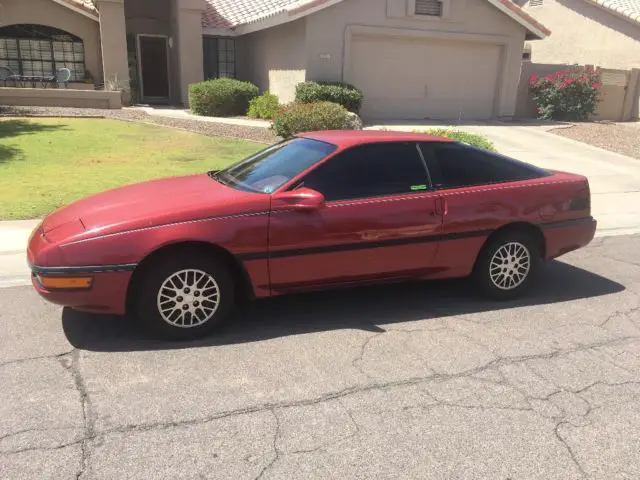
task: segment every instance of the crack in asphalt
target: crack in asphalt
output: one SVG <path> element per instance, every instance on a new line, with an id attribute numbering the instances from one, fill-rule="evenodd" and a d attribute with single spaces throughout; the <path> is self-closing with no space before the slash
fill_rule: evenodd
<path id="1" fill-rule="evenodd" d="M 554 429 L 554 433 L 559 442 L 564 446 L 573 462 L 578 470 L 582 476 L 582 478 L 588 478 L 588 476 L 580 463 L 577 458 L 571 447 L 565 439 L 560 434 L 559 430 L 562 425 L 569 424 L 569 422 L 563 421 L 558 423 Z"/>
<path id="2" fill-rule="evenodd" d="M 284 453 L 288 454 L 301 454 L 312 453 L 320 450 L 324 450 L 331 446 L 347 441 L 359 435 L 360 431 L 360 427 L 353 416 L 352 412 L 346 407 L 340 399 L 337 399 L 337 401 L 341 407 L 345 412 L 349 418 L 351 423 L 353 426 L 353 431 L 348 435 L 344 437 L 340 438 L 327 442 L 321 444 L 316 447 L 309 449 L 302 449 Z"/>
<path id="3" fill-rule="evenodd" d="M 607 323 L 616 318 L 623 316 L 627 316 L 637 312 L 640 311 L 640 306 L 638 306 L 625 310 L 620 310 L 613 313 L 607 317 L 604 321 L 599 324 L 600 327 L 604 327 Z"/>
<path id="4" fill-rule="evenodd" d="M 273 438 L 273 442 L 272 446 L 274 453 L 274 455 L 270 462 L 262 469 L 256 477 L 255 480 L 259 480 L 269 470 L 270 470 L 280 457 L 281 452 L 278 447 L 278 442 L 280 435 L 281 431 L 280 421 L 275 409 L 270 409 L 271 412 L 275 420 L 275 426 Z"/>
<path id="5" fill-rule="evenodd" d="M 2 363 L 0 363 L 0 368 L 28 362 L 33 361 L 48 359 L 59 359 L 64 357 L 73 353 L 75 349 L 58 354 L 50 355 L 45 355 L 20 359 L 13 360 Z"/>
<path id="6" fill-rule="evenodd" d="M 80 370 L 80 350 L 74 349 L 71 353 L 71 359 L 61 358 L 60 360 L 63 367 L 71 373 L 76 389 L 79 393 L 84 425 L 85 435 L 79 442 L 81 446 L 81 456 L 80 469 L 76 475 L 76 480 L 80 480 L 88 467 L 89 461 L 88 446 L 88 442 L 96 437 L 95 432 L 95 421 L 92 406 L 84 379 Z"/>
<path id="7" fill-rule="evenodd" d="M 538 359 L 552 359 L 577 352 L 590 350 L 601 347 L 619 344 L 640 339 L 640 336 L 629 336 L 564 350 L 541 354 L 497 359 L 476 368 L 453 374 L 435 374 L 424 377 L 415 377 L 407 379 L 382 383 L 348 387 L 338 391 L 330 392 L 315 398 L 293 401 L 261 404 L 238 409 L 224 411 L 205 417 L 169 422 L 157 422 L 133 425 L 129 424 L 95 433 L 90 439 L 114 433 L 126 433 L 166 429 L 207 423 L 224 418 L 263 412 L 276 409 L 316 405 L 322 403 L 364 392 L 380 390 L 385 390 L 435 381 L 442 381 L 459 378 L 465 378 L 489 369 L 506 365 L 516 364 Z"/>

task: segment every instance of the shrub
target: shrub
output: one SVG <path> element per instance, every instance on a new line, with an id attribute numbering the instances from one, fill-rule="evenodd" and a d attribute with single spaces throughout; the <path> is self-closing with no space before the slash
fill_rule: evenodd
<path id="1" fill-rule="evenodd" d="M 273 123 L 273 128 L 278 136 L 285 138 L 290 137 L 300 132 L 324 130 L 337 130 L 346 128 L 348 121 L 348 111 L 340 105 L 329 102 L 303 103 L 296 102 L 289 105 L 282 107 L 275 117 Z"/>
<path id="2" fill-rule="evenodd" d="M 420 132 L 435 136 L 445 137 L 490 151 L 496 151 L 495 147 L 492 142 L 482 135 L 457 130 L 453 130 L 442 128 L 437 129 L 431 129 L 425 132 Z"/>
<path id="3" fill-rule="evenodd" d="M 576 65 L 570 69 L 552 73 L 543 77 L 532 74 L 529 80 L 530 89 L 537 107 L 538 118 L 545 119 L 576 121 L 585 121 L 595 112 L 600 95 L 601 84 L 600 71 L 590 66 L 580 66 Z"/>
<path id="4" fill-rule="evenodd" d="M 341 105 L 349 111 L 355 113 L 359 112 L 363 99 L 362 92 L 352 85 L 344 83 L 334 82 L 314 82 L 311 81 L 300 83 L 296 87 L 296 93 L 295 98 L 297 102 L 310 103 L 326 101 L 336 103 Z"/>
<path id="5" fill-rule="evenodd" d="M 190 108 L 196 115 L 225 117 L 227 116 L 244 115 L 247 111 L 250 101 L 259 95 L 259 91 L 258 87 L 250 83 L 230 78 L 220 78 L 189 85 L 189 102 Z"/>
<path id="6" fill-rule="evenodd" d="M 247 115 L 252 118 L 263 119 L 273 119 L 280 107 L 278 96 L 269 92 L 265 92 L 264 94 L 251 100 L 249 104 L 249 108 Z"/>

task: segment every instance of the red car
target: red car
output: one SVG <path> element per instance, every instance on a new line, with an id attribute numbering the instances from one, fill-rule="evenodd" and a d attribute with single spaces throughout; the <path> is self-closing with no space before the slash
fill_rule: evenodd
<path id="1" fill-rule="evenodd" d="M 79 310 L 120 314 L 133 313 L 164 337 L 182 339 L 202 336 L 222 321 L 242 294 L 265 297 L 313 289 L 377 282 L 473 276 L 481 290 L 495 299 L 511 299 L 523 293 L 542 262 L 587 245 L 594 238 L 596 223 L 590 214 L 590 188 L 585 176 L 545 170 L 503 156 L 443 138 L 407 133 L 367 131 L 331 131 L 305 134 L 280 142 L 226 169 L 198 175 L 158 180 L 112 190 L 78 201 L 49 215 L 33 233 L 27 250 L 35 289 L 47 300 Z"/>

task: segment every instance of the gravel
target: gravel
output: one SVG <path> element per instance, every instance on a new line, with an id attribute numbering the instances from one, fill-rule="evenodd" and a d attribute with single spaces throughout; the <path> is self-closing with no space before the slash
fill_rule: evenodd
<path id="1" fill-rule="evenodd" d="M 591 123 L 582 123 L 566 128 L 562 128 L 551 130 L 554 134 L 582 142 L 614 152 L 640 159 L 640 123 L 634 122 L 635 123 L 623 124 L 607 122 L 595 122 Z"/>
<path id="2" fill-rule="evenodd" d="M 0 110 L 0 117 L 33 117 L 104 118 L 154 124 L 172 128 L 176 128 L 210 136 L 229 137 L 264 143 L 274 143 L 277 136 L 270 130 L 264 128 L 233 125 L 195 120 L 170 118 L 150 115 L 141 110 L 131 109 L 114 110 L 60 107 L 42 107 L 2 106 Z"/>

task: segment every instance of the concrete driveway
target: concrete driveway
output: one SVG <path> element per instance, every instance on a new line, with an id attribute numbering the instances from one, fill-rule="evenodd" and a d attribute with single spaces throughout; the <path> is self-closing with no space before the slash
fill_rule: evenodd
<path id="1" fill-rule="evenodd" d="M 598 235 L 605 235 L 640 232 L 640 160 L 614 153 L 550 133 L 550 126 L 522 125 L 504 123 L 491 125 L 474 124 L 451 127 L 484 135 L 494 142 L 499 152 L 517 159 L 543 167 L 583 174 L 589 178 L 592 194 L 592 210 L 599 223 Z M 445 126 L 412 124 L 408 125 L 396 124 L 394 125 L 378 125 L 369 128 L 385 128 L 399 130 L 425 129 Z"/>
<path id="2" fill-rule="evenodd" d="M 464 282 L 386 286 L 275 299 L 244 307 L 220 335 L 192 345 L 151 342 L 129 319 L 79 314 L 43 303 L 27 286 L 0 290 L 0 478 L 18 479 L 389 479 L 640 479 L 640 236 L 599 238 L 588 248 L 548 265 L 531 296 L 521 302 L 495 303 L 477 299 Z"/>

